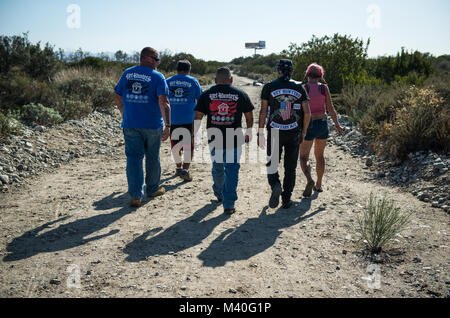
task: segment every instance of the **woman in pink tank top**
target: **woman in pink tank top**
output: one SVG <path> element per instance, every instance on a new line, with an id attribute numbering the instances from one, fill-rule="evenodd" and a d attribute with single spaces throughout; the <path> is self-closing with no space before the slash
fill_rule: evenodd
<path id="1" fill-rule="evenodd" d="M 318 192 L 322 192 L 322 180 L 325 169 L 325 164 L 324 151 L 329 134 L 327 118 L 327 112 L 329 113 L 339 134 L 342 135 L 342 129 L 338 122 L 337 113 L 333 106 L 329 90 L 324 79 L 324 70 L 320 65 L 313 63 L 307 69 L 304 82 L 309 81 L 304 85 L 309 97 L 309 104 L 311 112 L 311 122 L 303 141 L 300 146 L 300 162 L 301 168 L 307 179 L 307 184 L 303 194 L 304 197 L 310 197 L 313 189 Z M 311 168 L 308 162 L 311 149 L 314 143 L 314 153 L 316 160 L 316 168 L 317 180 L 315 183 L 311 176 Z"/>

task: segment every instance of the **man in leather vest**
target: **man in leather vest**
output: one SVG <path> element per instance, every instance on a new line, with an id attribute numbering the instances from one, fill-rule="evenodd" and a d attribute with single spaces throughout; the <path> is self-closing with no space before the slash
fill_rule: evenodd
<path id="1" fill-rule="evenodd" d="M 264 148 L 266 144 L 266 140 L 264 136 L 264 127 L 267 120 L 267 153 L 268 159 L 267 168 L 268 180 L 272 190 L 269 202 L 269 208 L 276 208 L 279 204 L 279 198 L 282 197 L 282 208 L 286 209 L 292 206 L 291 196 L 295 185 L 296 171 L 299 154 L 299 147 L 307 131 L 311 115 L 308 102 L 309 98 L 301 83 L 290 79 L 293 73 L 293 64 L 291 60 L 280 60 L 277 67 L 279 77 L 263 87 L 261 95 L 261 109 L 259 119 L 258 146 Z M 282 187 L 278 171 L 278 167 L 281 157 L 284 150 L 284 168 L 285 172 Z"/>

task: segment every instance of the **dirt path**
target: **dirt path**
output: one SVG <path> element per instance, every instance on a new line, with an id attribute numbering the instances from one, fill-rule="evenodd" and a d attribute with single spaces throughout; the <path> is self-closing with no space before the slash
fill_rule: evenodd
<path id="1" fill-rule="evenodd" d="M 327 169 L 324 181 L 324 192 L 307 199 L 300 197 L 306 183 L 299 167 L 294 195 L 295 206 L 288 210 L 273 210 L 268 208 L 269 186 L 261 164 L 242 163 L 236 214 L 230 217 L 223 214 L 223 208 L 213 201 L 210 163 L 193 163 L 193 183 L 183 183 L 173 176 L 173 167 L 167 141 L 161 151 L 164 183 L 168 191 L 163 197 L 145 201 L 144 206 L 136 210 L 129 208 L 125 172 L 125 157 L 121 146 L 113 155 L 79 158 L 51 173 L 29 180 L 29 184 L 20 191 L 13 191 L 0 197 L 0 297 L 340 297 L 449 297 L 449 218 L 444 211 L 432 208 L 411 195 L 376 183 L 362 161 L 330 144 L 326 151 Z M 374 263 L 361 253 L 363 248 L 352 239 L 356 215 L 362 211 L 370 192 L 381 193 L 386 192 L 402 206 L 417 211 L 408 229 L 392 243 L 383 262 Z M 247 91 L 258 109 L 260 88 L 248 84 L 250 80 L 236 77 L 235 84 Z M 366 279 L 371 275 L 368 270 L 379 270 L 379 288 Z"/>

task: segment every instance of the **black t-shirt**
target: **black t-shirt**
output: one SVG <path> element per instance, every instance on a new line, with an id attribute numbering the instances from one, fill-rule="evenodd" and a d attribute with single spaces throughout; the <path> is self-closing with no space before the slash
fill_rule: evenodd
<path id="1" fill-rule="evenodd" d="M 253 111 L 254 107 L 248 95 L 243 91 L 231 85 L 226 85 L 220 84 L 214 86 L 202 93 L 199 99 L 195 110 L 207 115 L 207 119 L 208 139 L 209 143 L 215 141 L 217 136 L 222 135 L 222 144 L 219 139 L 214 144 L 217 149 L 229 149 L 238 147 L 243 144 L 244 137 L 242 131 L 242 117 L 243 113 L 247 113 Z M 234 134 L 233 142 L 227 143 L 227 130 L 229 135 Z"/>
<path id="2" fill-rule="evenodd" d="M 293 80 L 285 81 L 279 78 L 265 85 L 262 90 L 261 99 L 268 100 L 269 107 L 268 112 L 268 117 L 267 128 L 273 128 L 280 129 L 281 131 L 297 133 L 302 130 L 304 114 L 302 107 L 302 102 L 310 100 L 301 82 L 297 82 Z"/>

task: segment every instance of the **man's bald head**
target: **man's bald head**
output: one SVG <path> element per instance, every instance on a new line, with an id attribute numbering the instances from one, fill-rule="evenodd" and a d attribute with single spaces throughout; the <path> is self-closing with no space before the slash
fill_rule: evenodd
<path id="1" fill-rule="evenodd" d="M 216 73 L 216 79 L 215 77 L 216 84 L 231 84 L 232 82 L 232 78 L 230 69 L 226 67 L 222 67 L 218 69 Z"/>

